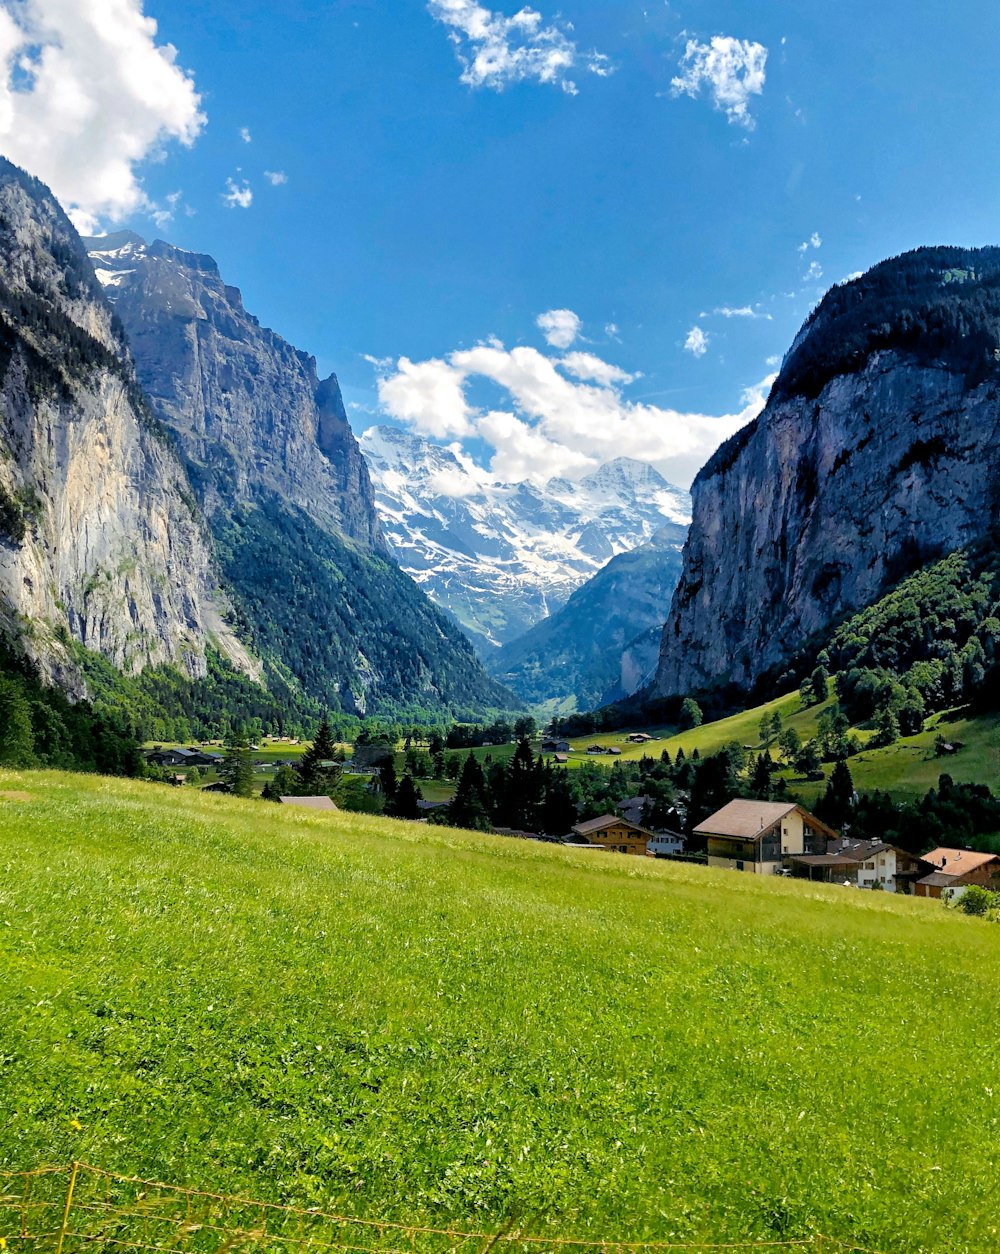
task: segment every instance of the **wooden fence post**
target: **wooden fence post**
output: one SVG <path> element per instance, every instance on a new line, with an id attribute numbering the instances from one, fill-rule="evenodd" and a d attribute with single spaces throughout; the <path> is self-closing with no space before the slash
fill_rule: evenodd
<path id="1" fill-rule="evenodd" d="M 63 1254 L 64 1239 L 67 1233 L 72 1202 L 79 1166 L 79 1162 L 73 1161 L 71 1165 L 71 1172 L 66 1195 L 61 1227 L 59 1233 L 55 1254 Z"/>

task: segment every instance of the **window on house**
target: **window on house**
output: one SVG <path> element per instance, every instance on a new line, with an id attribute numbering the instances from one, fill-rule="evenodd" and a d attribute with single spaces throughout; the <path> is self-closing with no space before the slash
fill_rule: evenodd
<path id="1" fill-rule="evenodd" d="M 875 861 L 864 862 L 864 869 L 871 870 L 875 869 Z"/>

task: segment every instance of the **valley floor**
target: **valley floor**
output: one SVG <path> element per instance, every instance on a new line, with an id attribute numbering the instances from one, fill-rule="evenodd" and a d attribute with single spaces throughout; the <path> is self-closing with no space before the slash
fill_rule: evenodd
<path id="1" fill-rule="evenodd" d="M 457 1221 L 585 1238 L 725 1241 L 803 1238 L 817 1231 L 895 1254 L 996 1249 L 997 1104 L 1000 929 L 927 902 L 724 873 L 343 814 L 310 814 L 183 789 L 40 772 L 0 775 L 0 1167 L 21 1168 L 79 1158 L 124 1173 L 405 1223 Z"/>

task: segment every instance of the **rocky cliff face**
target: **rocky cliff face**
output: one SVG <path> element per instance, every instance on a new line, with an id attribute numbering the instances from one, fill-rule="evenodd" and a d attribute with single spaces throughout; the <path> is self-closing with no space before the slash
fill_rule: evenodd
<path id="1" fill-rule="evenodd" d="M 134 233 L 126 232 L 87 241 L 96 274 L 126 329 L 144 389 L 158 413 L 177 436 L 205 509 L 211 515 L 271 494 L 307 512 L 318 525 L 374 550 L 385 549 L 365 463 L 351 430 L 336 377 L 318 380 L 315 359 L 291 346 L 245 310 L 239 290 L 224 283 L 215 260 L 157 241 L 149 245 Z"/>
<path id="2" fill-rule="evenodd" d="M 365 432 L 360 441 L 372 472 L 378 505 L 389 540 L 401 564 L 436 603 L 444 607 L 463 625 L 490 666 L 505 666 L 496 652 L 560 609 L 573 594 L 612 559 L 649 541 L 660 528 L 668 524 L 678 552 L 689 517 L 689 494 L 671 486 L 650 465 L 622 457 L 580 480 L 553 479 L 543 488 L 530 483 L 487 483 L 449 450 L 396 427 L 379 427 Z M 660 623 L 664 613 L 661 587 Z"/>
<path id="3" fill-rule="evenodd" d="M 747 686 L 781 663 L 810 636 L 846 613 L 873 602 L 887 587 L 935 555 L 959 547 L 997 523 L 1000 457 L 1000 250 L 929 249 L 884 263 L 859 280 L 832 290 L 795 340 L 763 415 L 721 448 L 699 475 L 693 489 L 693 523 L 684 554 L 684 567 L 664 633 L 654 691 L 665 697 L 724 682 Z"/>
<path id="4" fill-rule="evenodd" d="M 319 381 L 314 360 L 262 326 L 244 307 L 239 291 L 224 282 L 213 259 L 126 233 L 88 240 L 94 271 L 124 325 L 133 349 L 139 379 L 155 411 L 181 448 L 190 481 L 211 528 L 225 585 L 233 600 L 241 633 L 267 665 L 266 673 L 288 682 L 324 709 L 359 714 L 448 708 L 470 713 L 513 704 L 513 698 L 487 677 L 459 629 L 439 612 L 392 559 L 376 512 L 368 468 L 349 425 L 336 377 Z"/>
<path id="5" fill-rule="evenodd" d="M 71 639 L 102 653 L 123 670 L 134 673 L 151 663 L 172 662 L 194 677 L 205 672 L 205 644 L 213 642 L 232 660 L 249 669 L 250 661 L 224 619 L 228 606 L 218 584 L 210 550 L 180 462 L 145 406 L 123 336 L 95 278 L 77 234 L 46 188 L 0 159 L 0 624 L 7 635 L 19 641 L 48 677 L 82 693 L 68 646 Z"/>

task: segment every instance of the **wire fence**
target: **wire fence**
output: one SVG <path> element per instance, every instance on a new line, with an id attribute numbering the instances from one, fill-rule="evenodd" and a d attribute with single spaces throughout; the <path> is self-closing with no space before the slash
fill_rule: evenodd
<path id="1" fill-rule="evenodd" d="M 60 1167 L 46 1167 L 24 1173 L 0 1173 L 0 1253 L 71 1254 L 86 1249 L 217 1254 L 253 1251 L 257 1254 L 323 1254 L 507 1254 L 665 1254 L 669 1251 L 750 1251 L 783 1250 L 814 1251 L 820 1254 L 880 1254 L 875 1251 L 816 1234 L 799 1240 L 722 1243 L 598 1241 L 532 1236 L 511 1228 L 491 1233 L 434 1228 L 344 1216 L 184 1188 L 120 1175 L 79 1162 Z"/>

